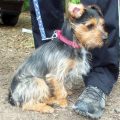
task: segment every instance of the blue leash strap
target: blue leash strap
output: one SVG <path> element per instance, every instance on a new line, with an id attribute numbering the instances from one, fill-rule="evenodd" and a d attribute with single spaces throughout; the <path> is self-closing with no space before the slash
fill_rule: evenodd
<path id="1" fill-rule="evenodd" d="M 38 22 L 39 30 L 40 31 L 42 40 L 46 40 L 46 36 L 45 31 L 43 24 L 40 10 L 38 2 L 38 0 L 33 0 L 34 7 L 35 9 L 36 17 Z"/>

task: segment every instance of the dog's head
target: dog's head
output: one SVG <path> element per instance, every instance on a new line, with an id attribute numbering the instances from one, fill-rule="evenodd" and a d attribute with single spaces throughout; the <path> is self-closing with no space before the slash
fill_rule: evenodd
<path id="1" fill-rule="evenodd" d="M 104 28 L 104 24 L 105 24 L 101 10 L 96 6 L 95 5 L 84 7 L 86 6 L 81 5 L 80 4 L 78 8 L 78 5 L 76 8 L 75 6 L 70 9 L 69 14 L 69 20 L 68 20 L 65 28 L 69 31 L 73 31 L 73 34 L 78 43 L 79 44 L 88 49 L 93 49 L 97 47 L 102 47 L 104 43 L 104 40 L 107 39 L 108 34 L 107 33 Z M 72 35 L 68 35 L 68 36 L 73 37 Z"/>

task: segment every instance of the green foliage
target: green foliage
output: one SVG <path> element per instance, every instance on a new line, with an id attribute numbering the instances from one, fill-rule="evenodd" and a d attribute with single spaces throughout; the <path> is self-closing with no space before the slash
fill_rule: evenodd
<path id="1" fill-rule="evenodd" d="M 28 11 L 29 9 L 29 0 L 24 0 L 23 9 L 23 11 Z M 81 3 L 80 2 L 80 0 L 70 0 L 70 2 L 77 4 Z"/>
<path id="2" fill-rule="evenodd" d="M 23 9 L 23 11 L 28 11 L 29 9 L 29 0 L 24 0 Z"/>
<path id="3" fill-rule="evenodd" d="M 73 3 L 78 4 L 80 3 L 80 0 L 69 0 Z"/>

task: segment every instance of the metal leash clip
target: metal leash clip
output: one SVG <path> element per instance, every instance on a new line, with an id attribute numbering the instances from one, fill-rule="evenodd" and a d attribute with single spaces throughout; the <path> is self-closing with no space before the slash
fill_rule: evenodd
<path id="1" fill-rule="evenodd" d="M 51 37 L 49 37 L 41 40 L 54 40 L 52 39 L 57 38 L 57 34 L 55 30 L 53 34 Z"/>

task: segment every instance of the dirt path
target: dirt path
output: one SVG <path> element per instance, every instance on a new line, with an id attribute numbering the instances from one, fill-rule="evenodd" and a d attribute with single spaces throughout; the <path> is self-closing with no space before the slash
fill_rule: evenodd
<path id="1" fill-rule="evenodd" d="M 10 79 L 14 71 L 17 67 L 25 58 L 27 56 L 34 50 L 33 40 L 32 35 L 24 33 L 21 32 L 22 28 L 31 28 L 30 19 L 30 17 L 28 13 L 22 13 L 20 17 L 19 21 L 16 27 L 6 27 L 0 26 L 0 120 L 87 120 L 87 119 L 78 115 L 72 111 L 71 107 L 69 107 L 65 109 L 56 108 L 56 109 L 55 113 L 51 114 L 42 114 L 35 112 L 29 112 L 23 111 L 19 108 L 14 107 L 10 105 L 7 101 L 7 97 L 9 85 L 10 83 Z M 120 120 L 120 80 L 118 80 L 118 81 L 114 87 L 114 88 L 108 99 L 106 106 L 105 112 L 101 119 L 99 120 Z M 70 97 L 69 96 L 70 105 L 73 104 L 82 91 L 83 89 L 83 85 L 81 85 L 81 89 L 76 91 L 76 93 Z"/>

